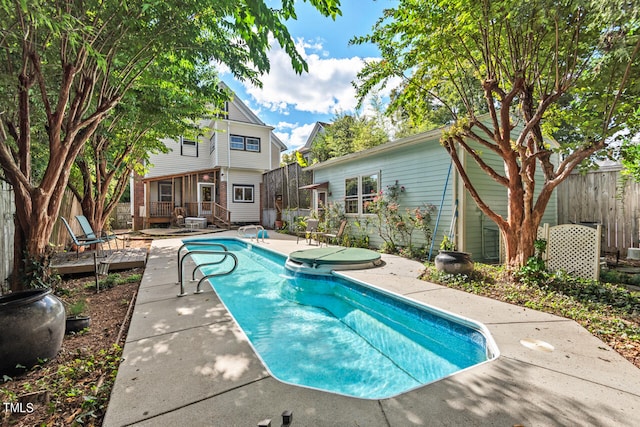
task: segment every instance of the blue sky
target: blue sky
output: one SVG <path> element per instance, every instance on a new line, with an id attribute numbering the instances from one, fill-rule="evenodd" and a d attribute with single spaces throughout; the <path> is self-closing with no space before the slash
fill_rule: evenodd
<path id="1" fill-rule="evenodd" d="M 341 0 L 342 15 L 334 21 L 324 17 L 308 3 L 296 0 L 298 20 L 288 22 L 287 26 L 301 53 L 309 65 L 309 72 L 298 76 L 292 70 L 289 59 L 276 42 L 270 54 L 271 72 L 262 77 L 263 88 L 259 89 L 236 81 L 230 74 L 222 72 L 221 77 L 248 106 L 266 123 L 275 127 L 274 133 L 292 150 L 304 145 L 316 121 L 330 122 L 334 117 L 336 111 L 354 112 L 357 102 L 351 83 L 362 66 L 364 60 L 378 57 L 378 50 L 374 45 L 349 46 L 348 41 L 354 37 L 368 34 L 376 21 L 382 14 L 383 9 L 393 7 L 397 2 L 393 0 Z"/>

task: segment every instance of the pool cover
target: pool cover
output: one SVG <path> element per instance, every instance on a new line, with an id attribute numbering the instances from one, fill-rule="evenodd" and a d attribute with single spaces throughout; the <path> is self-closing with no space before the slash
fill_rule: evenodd
<path id="1" fill-rule="evenodd" d="M 367 264 L 372 263 L 376 264 L 380 259 L 381 255 L 374 251 L 361 248 L 329 247 L 325 248 L 321 248 L 302 250 L 292 252 L 288 257 L 292 260 L 301 263 L 320 265 L 321 264 Z"/>

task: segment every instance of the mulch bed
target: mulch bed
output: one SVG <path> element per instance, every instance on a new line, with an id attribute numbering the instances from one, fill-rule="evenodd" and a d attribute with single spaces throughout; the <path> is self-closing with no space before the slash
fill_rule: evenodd
<path id="1" fill-rule="evenodd" d="M 120 360 L 121 348 L 126 338 L 131 311 L 140 281 L 118 284 L 96 293 L 94 275 L 89 275 L 63 278 L 55 293 L 66 305 L 82 299 L 86 301 L 85 315 L 92 317 L 89 329 L 76 334 L 65 335 L 62 347 L 56 358 L 32 369 L 0 385 L 0 399 L 3 403 L 12 402 L 23 402 L 21 407 L 13 406 L 13 413 L 4 406 L 0 418 L 0 426 L 70 426 L 74 425 L 97 426 L 101 425 Z M 119 273 L 122 279 L 135 275 L 141 276 L 144 269 L 134 269 Z"/>

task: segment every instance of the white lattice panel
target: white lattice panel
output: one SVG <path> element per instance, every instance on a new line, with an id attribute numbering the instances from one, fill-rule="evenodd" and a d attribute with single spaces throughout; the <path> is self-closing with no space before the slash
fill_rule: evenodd
<path id="1" fill-rule="evenodd" d="M 585 278 L 599 280 L 600 256 L 600 225 L 595 228 L 586 226 L 571 224 L 564 224 L 548 228 L 547 263 L 547 267 L 552 271 L 563 270 L 573 275 Z"/>

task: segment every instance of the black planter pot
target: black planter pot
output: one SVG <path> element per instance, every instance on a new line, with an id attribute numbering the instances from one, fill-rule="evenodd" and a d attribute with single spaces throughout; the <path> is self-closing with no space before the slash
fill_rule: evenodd
<path id="1" fill-rule="evenodd" d="M 71 317 L 66 317 L 66 327 L 65 332 L 66 334 L 75 333 L 89 327 L 91 323 L 91 318 L 87 316 L 75 316 Z"/>
<path id="2" fill-rule="evenodd" d="M 450 274 L 470 274 L 473 270 L 474 266 L 470 253 L 455 251 L 451 251 L 441 250 L 435 258 L 435 265 L 437 270 Z"/>
<path id="3" fill-rule="evenodd" d="M 61 301 L 53 295 L 50 289 L 34 289 L 21 292 L 16 292 L 0 296 L 0 374 L 13 374 L 22 370 L 30 368 L 44 359 L 53 359 L 57 354 L 63 341 L 65 328 L 65 310 Z"/>

